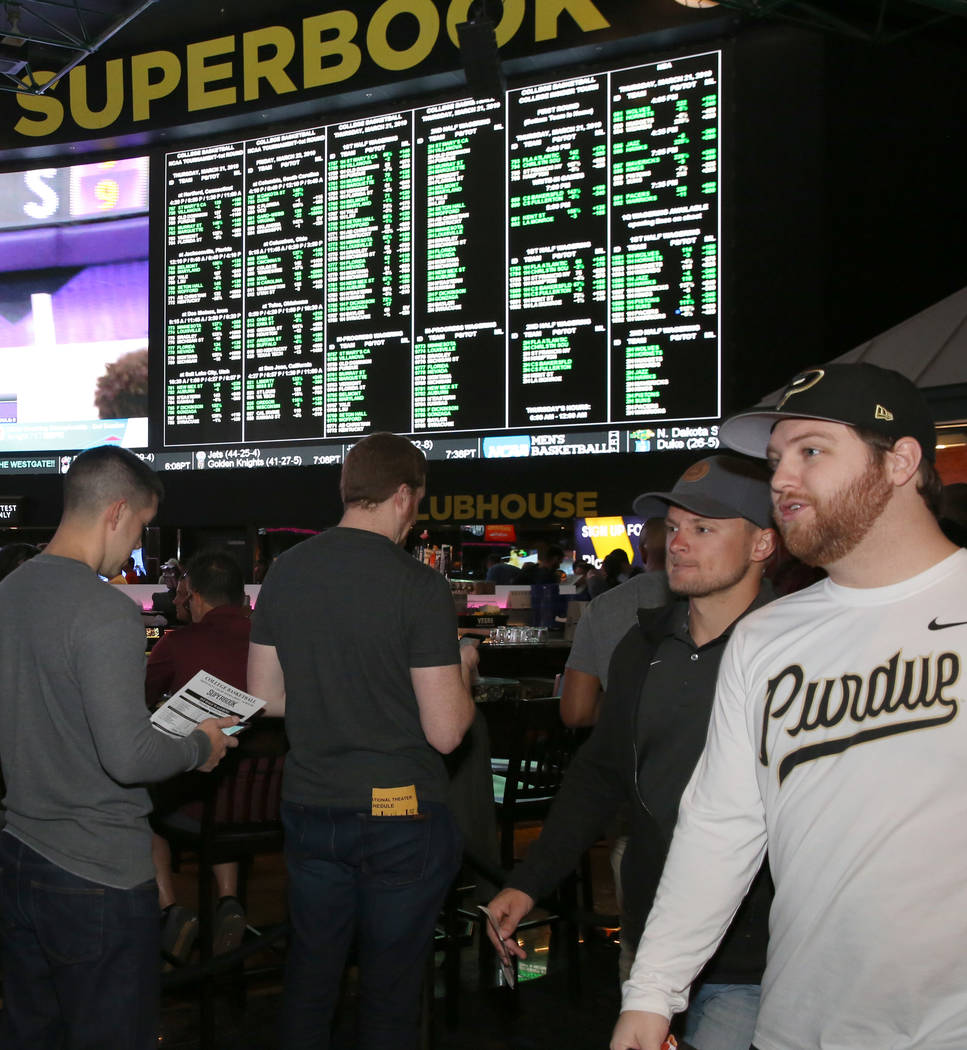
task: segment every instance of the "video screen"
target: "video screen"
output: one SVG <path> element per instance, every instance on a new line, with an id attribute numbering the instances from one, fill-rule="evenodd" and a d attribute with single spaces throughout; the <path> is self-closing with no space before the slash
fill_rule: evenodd
<path id="1" fill-rule="evenodd" d="M 149 220 L 148 215 L 148 157 L 0 174 L 0 470 L 22 469 L 22 464 L 41 464 L 59 470 L 62 458 L 52 454 L 112 442 L 140 450 L 148 445 Z"/>
<path id="2" fill-rule="evenodd" d="M 163 258 L 157 319 L 164 358 L 159 430 L 151 438 L 167 469 L 338 463 L 347 445 L 373 429 L 406 433 L 433 458 L 503 458 L 715 447 L 720 402 L 721 53 L 712 51 L 509 90 L 502 99 L 467 99 L 165 154 L 163 168 Z"/>

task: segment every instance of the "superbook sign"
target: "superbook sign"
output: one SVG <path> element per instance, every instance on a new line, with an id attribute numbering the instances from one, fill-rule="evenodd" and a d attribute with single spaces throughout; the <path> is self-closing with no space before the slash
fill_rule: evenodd
<path id="1" fill-rule="evenodd" d="M 97 133 L 116 135 L 243 113 L 420 76 L 461 70 L 456 25 L 466 20 L 472 0 L 385 0 L 348 9 L 334 4 L 304 5 L 305 16 L 243 27 L 233 20 L 230 33 L 198 39 L 171 40 L 170 46 L 112 57 L 101 53 L 78 66 L 43 94 L 25 92 L 0 96 L 2 144 L 25 146 L 86 139 Z M 502 57 L 513 57 L 654 31 L 703 13 L 680 10 L 681 14 L 644 10 L 652 5 L 627 4 L 624 0 L 506 0 L 496 34 Z M 33 69 L 34 84 L 45 85 L 56 75 L 54 69 Z"/>

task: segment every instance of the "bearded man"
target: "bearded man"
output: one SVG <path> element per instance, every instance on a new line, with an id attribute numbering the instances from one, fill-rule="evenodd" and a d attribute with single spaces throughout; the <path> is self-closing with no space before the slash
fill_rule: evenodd
<path id="1" fill-rule="evenodd" d="M 967 720 L 956 718 L 966 697 L 960 658 L 967 642 L 967 553 L 946 540 L 936 521 L 941 484 L 934 468 L 935 434 L 925 401 L 907 378 L 868 364 L 835 364 L 802 372 L 791 381 L 774 408 L 742 414 L 726 422 L 720 435 L 728 446 L 769 460 L 775 517 L 789 550 L 828 571 L 828 579 L 750 614 L 736 628 L 723 658 L 705 751 L 685 792 L 668 860 L 624 996 L 611 1050 L 659 1050 L 671 1014 L 684 1008 L 691 980 L 717 943 L 767 851 L 776 889 L 754 1046 L 761 1050 L 817 1048 L 951 1050 L 967 1046 L 967 955 L 963 950 L 967 910 L 967 825 L 963 773 Z"/>

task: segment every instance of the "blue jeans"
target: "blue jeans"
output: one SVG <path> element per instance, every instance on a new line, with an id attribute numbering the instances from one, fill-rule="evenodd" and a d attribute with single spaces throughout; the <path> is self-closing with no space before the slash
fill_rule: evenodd
<path id="1" fill-rule="evenodd" d="M 760 984 L 721 984 L 705 983 L 694 985 L 685 1021 L 684 1039 L 701 1050 L 747 1050 L 753 1037 L 760 1002 Z"/>
<path id="2" fill-rule="evenodd" d="M 292 936 L 286 965 L 281 1042 L 282 1050 L 326 1050 L 330 1045 L 330 1032 L 346 958 L 355 937 L 359 968 L 359 1013 L 358 1050 L 410 1050 L 418 1045 L 420 991 L 437 916 L 446 893 L 460 866 L 461 840 L 451 813 L 445 805 L 423 802 L 418 817 L 376 817 L 354 810 L 282 803 Z"/>
<path id="3" fill-rule="evenodd" d="M 0 960 L 3 972 L 4 1009 L 0 1019 L 0 1045 L 6 1050 L 156 1050 L 160 1004 L 160 932 L 157 889 L 154 879 L 127 891 L 85 880 L 58 867 L 6 832 L 0 835 Z"/>

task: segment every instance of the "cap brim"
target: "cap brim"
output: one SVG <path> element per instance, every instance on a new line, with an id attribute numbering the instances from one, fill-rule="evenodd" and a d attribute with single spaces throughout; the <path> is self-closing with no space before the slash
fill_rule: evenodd
<path id="1" fill-rule="evenodd" d="M 667 514 L 669 498 L 668 494 L 656 493 L 646 493 L 638 496 L 633 502 L 632 509 L 636 516 L 646 519 L 661 517 L 662 519 Z"/>
<path id="2" fill-rule="evenodd" d="M 811 419 L 849 426 L 853 424 L 825 416 L 807 413 L 801 414 L 771 411 L 753 411 L 737 415 L 723 422 L 719 430 L 720 441 L 728 448 L 761 459 L 766 458 L 769 439 L 776 424 L 782 420 L 795 419 Z"/>
<path id="3" fill-rule="evenodd" d="M 670 506 L 677 506 L 691 513 L 704 517 L 718 519 L 747 518 L 747 516 L 735 508 L 712 498 L 698 495 L 683 498 L 676 493 L 645 493 L 634 499 L 632 506 L 636 515 L 643 518 L 665 517 Z"/>

